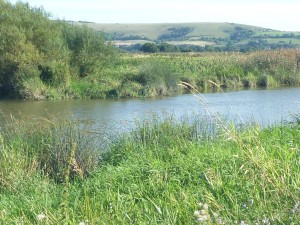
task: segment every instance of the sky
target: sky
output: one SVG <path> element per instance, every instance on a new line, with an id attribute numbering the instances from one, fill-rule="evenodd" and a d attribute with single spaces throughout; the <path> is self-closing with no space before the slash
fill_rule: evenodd
<path id="1" fill-rule="evenodd" d="M 87 21 L 101 23 L 173 23 L 196 22 L 230 22 L 257 26 L 284 31 L 300 31 L 300 0 L 204 0 L 125 0 L 22 0 L 22 2 L 27 2 L 34 7 L 43 7 L 45 11 L 51 13 L 53 19 L 61 19 L 77 21 Z M 12 3 L 16 3 L 19 0 L 7 0 Z"/>

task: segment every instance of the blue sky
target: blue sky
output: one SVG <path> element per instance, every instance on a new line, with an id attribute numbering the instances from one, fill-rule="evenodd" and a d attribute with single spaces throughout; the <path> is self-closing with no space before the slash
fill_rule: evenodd
<path id="1" fill-rule="evenodd" d="M 51 13 L 53 18 L 80 21 L 87 21 L 103 23 L 157 23 L 200 22 L 232 22 L 259 26 L 274 29 L 285 31 L 300 31 L 300 0 L 211 0 L 207 1 L 197 0 L 140 0 L 21 0 L 27 2 L 32 6 L 43 6 L 46 11 Z M 18 0 L 7 0 L 14 3 Z"/>

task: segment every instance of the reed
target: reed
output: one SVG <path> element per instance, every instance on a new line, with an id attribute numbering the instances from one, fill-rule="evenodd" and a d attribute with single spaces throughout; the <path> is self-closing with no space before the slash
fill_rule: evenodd
<path id="1" fill-rule="evenodd" d="M 113 141 L 108 149 L 100 154 L 100 163 L 95 166 L 88 176 L 79 177 L 69 180 L 79 149 L 84 149 L 90 145 L 82 145 L 86 139 L 82 136 L 78 137 L 74 130 L 61 131 L 62 127 L 54 118 L 39 119 L 39 123 L 15 121 L 10 121 L 5 129 L 1 129 L 0 160 L 1 165 L 0 176 L 0 222 L 6 224 L 175 224 L 297 224 L 300 216 L 299 197 L 299 164 L 300 128 L 298 122 L 292 122 L 262 129 L 255 125 L 238 128 L 220 118 L 201 116 L 177 119 L 170 115 L 162 118 L 157 116 L 138 123 L 136 129 Z M 69 148 L 62 144 L 66 157 L 66 165 L 62 167 L 64 185 L 42 170 L 38 153 L 43 145 L 47 145 L 52 150 L 57 148 L 56 142 L 58 139 L 49 136 L 58 136 L 70 144 Z M 83 157 L 90 157 L 90 153 L 86 153 Z"/>
<path id="2" fill-rule="evenodd" d="M 216 87 L 208 81 L 212 81 L 224 88 L 263 87 L 294 86 L 299 86 L 300 82 L 299 61 L 299 50 L 294 49 L 284 50 L 258 51 L 249 53 L 219 53 L 175 54 L 177 53 L 148 55 L 134 54 L 121 54 L 120 59 L 114 67 L 104 68 L 101 74 L 91 75 L 80 80 L 71 82 L 70 88 L 65 92 L 68 93 L 68 97 L 87 98 L 124 97 L 151 97 L 179 93 L 183 91 L 176 84 L 181 81 L 189 83 L 202 92 L 207 91 L 217 91 Z"/>
<path id="3" fill-rule="evenodd" d="M 49 115 L 49 118 L 25 118 L 19 119 L 12 117 L 7 117 L 6 122 L 3 126 L 3 137 L 6 141 L 6 145 L 13 149 L 18 151 L 28 159 L 28 163 L 31 163 L 37 166 L 44 175 L 52 178 L 58 182 L 62 182 L 66 180 L 64 171 L 68 170 L 69 163 L 68 156 L 72 153 L 72 145 L 77 145 L 76 151 L 74 152 L 75 156 L 74 160 L 71 162 L 79 169 L 68 173 L 71 179 L 75 179 L 77 177 L 88 176 L 97 166 L 100 161 L 99 155 L 101 151 L 100 142 L 96 142 L 95 140 L 99 134 L 91 131 L 90 125 L 87 120 L 83 124 L 63 116 L 56 117 Z"/>

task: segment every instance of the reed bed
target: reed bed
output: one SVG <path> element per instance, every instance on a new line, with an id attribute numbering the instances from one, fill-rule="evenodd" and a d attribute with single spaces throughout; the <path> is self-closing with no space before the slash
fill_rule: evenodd
<path id="1" fill-rule="evenodd" d="M 231 52 L 215 53 L 194 53 L 178 54 L 174 53 L 166 54 L 139 55 L 133 54 L 122 54 L 117 64 L 112 68 L 103 69 L 101 76 L 92 76 L 85 78 L 85 85 L 74 82 L 72 88 L 74 97 L 92 97 L 96 98 L 103 97 L 151 97 L 165 95 L 170 95 L 185 91 L 185 89 L 180 89 L 177 85 L 180 81 L 189 83 L 202 92 L 209 91 L 218 91 L 219 89 L 208 81 L 212 81 L 223 88 L 240 88 L 263 87 L 299 86 L 300 82 L 300 55 L 299 50 L 294 49 L 284 50 L 259 51 L 248 53 Z"/>

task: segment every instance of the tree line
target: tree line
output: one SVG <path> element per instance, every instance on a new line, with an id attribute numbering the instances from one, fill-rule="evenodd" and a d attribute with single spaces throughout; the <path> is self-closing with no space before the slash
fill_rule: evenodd
<path id="1" fill-rule="evenodd" d="M 291 42 L 286 43 L 288 42 L 270 43 L 262 38 L 258 40 L 251 40 L 243 44 L 240 44 L 234 41 L 228 41 L 226 45 L 222 46 L 220 45 L 208 45 L 202 46 L 190 44 L 177 44 L 177 45 L 166 43 L 159 43 L 149 42 L 142 44 L 136 44 L 128 46 L 119 46 L 119 48 L 125 51 L 132 52 L 156 53 L 163 52 L 222 52 L 248 52 L 260 50 L 266 50 L 283 49 L 296 48 L 299 46 Z"/>

